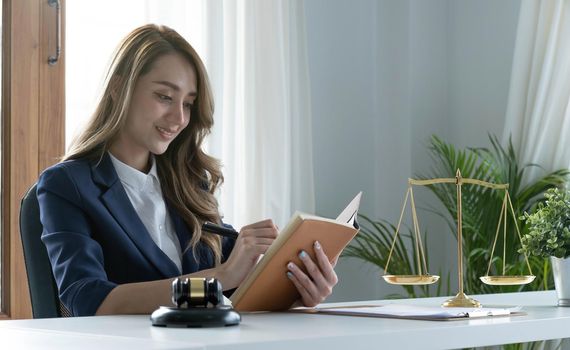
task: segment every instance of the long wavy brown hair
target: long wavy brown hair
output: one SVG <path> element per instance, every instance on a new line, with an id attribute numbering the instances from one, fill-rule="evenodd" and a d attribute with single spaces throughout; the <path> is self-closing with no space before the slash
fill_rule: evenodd
<path id="1" fill-rule="evenodd" d="M 203 63 L 193 47 L 173 29 L 160 25 L 149 24 L 136 29 L 126 36 L 117 49 L 106 77 L 103 93 L 94 113 L 83 130 L 73 141 L 62 160 L 85 158 L 100 161 L 123 127 L 129 108 L 133 91 L 138 79 L 150 71 L 154 62 L 165 54 L 176 53 L 186 58 L 196 71 L 197 79 L 197 95 L 192 108 L 189 124 L 172 142 L 164 154 L 156 155 L 158 174 L 165 199 L 182 217 L 193 234 L 186 249 L 191 247 L 196 253 L 196 246 L 201 240 L 213 250 L 216 265 L 221 262 L 221 240 L 218 235 L 202 232 L 201 225 L 204 221 L 221 222 L 217 201 L 213 193 L 223 181 L 220 164 L 218 160 L 206 154 L 202 149 L 203 140 L 209 133 L 213 125 L 213 116 L 214 104 L 208 76 Z"/>

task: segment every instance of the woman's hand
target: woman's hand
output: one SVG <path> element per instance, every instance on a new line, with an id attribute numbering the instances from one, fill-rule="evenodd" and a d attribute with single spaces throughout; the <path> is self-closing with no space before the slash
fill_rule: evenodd
<path id="1" fill-rule="evenodd" d="M 234 247 L 226 262 L 221 267 L 220 278 L 224 289 L 231 289 L 236 287 L 240 284 L 255 265 L 261 255 L 265 253 L 268 248 L 278 235 L 278 230 L 271 219 L 269 219 L 246 226 L 242 227 L 239 234 Z"/>
<path id="2" fill-rule="evenodd" d="M 288 263 L 288 270 L 287 275 L 299 292 L 301 296 L 301 301 L 304 306 L 313 307 L 325 300 L 332 292 L 333 287 L 337 284 L 338 280 L 334 267 L 336 260 L 331 263 L 323 251 L 318 241 L 314 242 L 314 250 L 316 258 L 316 264 L 305 251 L 301 251 L 299 257 L 305 266 L 307 273 L 305 273 L 296 265 L 292 262 Z"/>

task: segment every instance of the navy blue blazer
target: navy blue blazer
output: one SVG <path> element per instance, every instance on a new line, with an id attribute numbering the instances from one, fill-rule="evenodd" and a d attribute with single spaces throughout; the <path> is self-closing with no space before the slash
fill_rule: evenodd
<path id="1" fill-rule="evenodd" d="M 42 240 L 46 246 L 61 300 L 74 316 L 93 315 L 110 291 L 119 284 L 156 280 L 175 277 L 181 274 L 174 262 L 155 244 L 131 203 L 120 181 L 109 156 L 105 154 L 101 162 L 97 163 L 84 159 L 66 161 L 50 167 L 40 176 L 37 189 L 41 220 L 43 227 Z M 195 256 L 190 248 L 184 252 L 182 262 L 182 275 L 213 267 L 214 263 L 213 253 L 205 244 L 199 243 Z M 182 249 L 188 246 L 191 234 L 183 220 L 173 209 L 168 208 Z M 233 239 L 224 238 L 222 242 L 222 253 L 225 260 L 235 243 Z"/>

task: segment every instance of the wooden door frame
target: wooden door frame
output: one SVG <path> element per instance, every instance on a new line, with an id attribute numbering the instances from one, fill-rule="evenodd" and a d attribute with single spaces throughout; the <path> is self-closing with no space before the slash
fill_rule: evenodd
<path id="1" fill-rule="evenodd" d="M 56 50 L 56 9 L 48 5 L 48 0 L 3 0 L 2 23 L 3 36 L 2 53 L 2 150 L 1 154 L 2 188 L 2 246 L 2 305 L 0 319 L 19 319 L 32 317 L 27 278 L 19 232 L 19 212 L 21 199 L 31 185 L 36 182 L 41 171 L 58 160 L 63 155 L 65 138 L 64 132 L 65 102 L 64 86 L 65 68 L 65 0 L 60 0 L 61 16 L 61 55 L 56 65 L 49 65 L 47 60 Z"/>

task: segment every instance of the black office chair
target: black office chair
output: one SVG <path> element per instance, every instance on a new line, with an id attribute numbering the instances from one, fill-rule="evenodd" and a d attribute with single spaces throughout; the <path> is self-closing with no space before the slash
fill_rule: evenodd
<path id="1" fill-rule="evenodd" d="M 25 263 L 27 274 L 32 307 L 33 318 L 49 318 L 66 316 L 70 316 L 69 311 L 61 304 L 58 294 L 58 290 L 52 273 L 51 264 L 48 257 L 46 248 L 41 239 L 43 227 L 40 220 L 39 206 L 37 198 L 36 189 L 37 185 L 35 183 L 28 191 L 21 202 L 20 213 L 20 231 Z"/>

